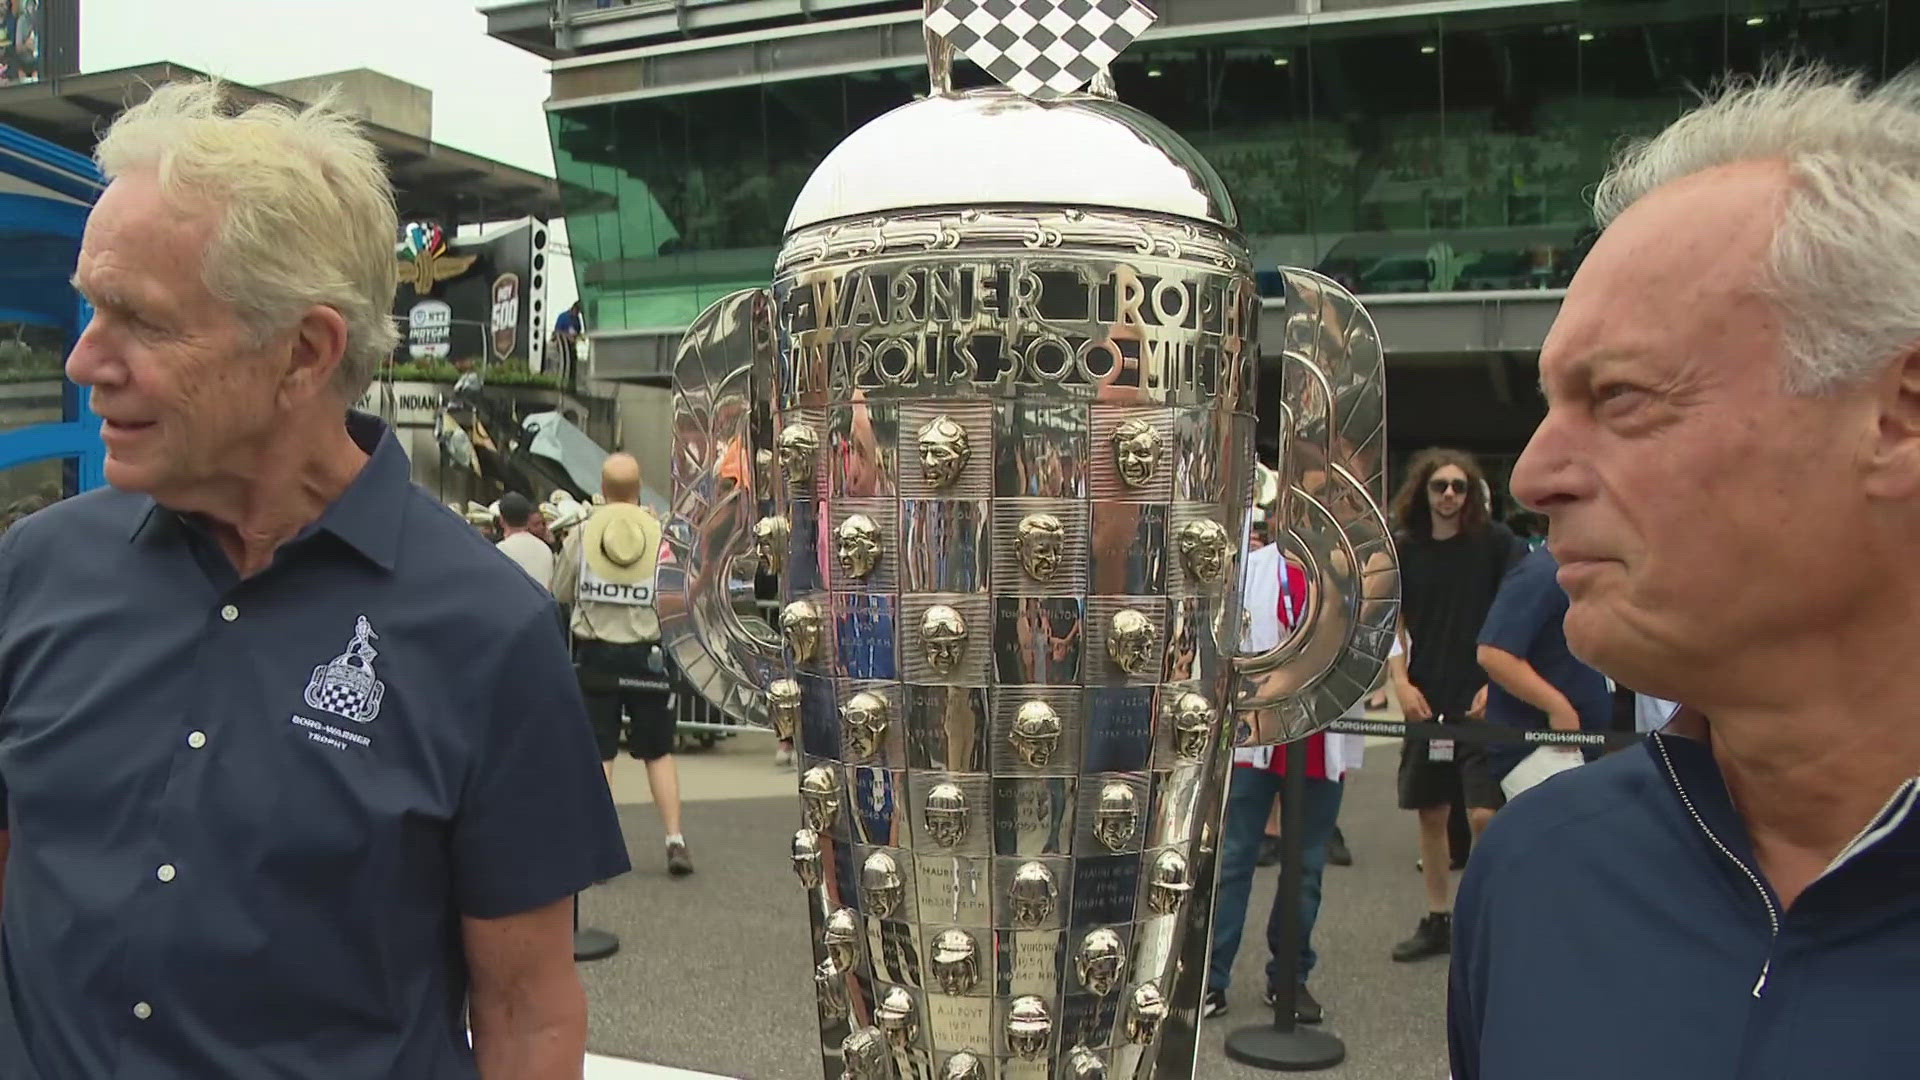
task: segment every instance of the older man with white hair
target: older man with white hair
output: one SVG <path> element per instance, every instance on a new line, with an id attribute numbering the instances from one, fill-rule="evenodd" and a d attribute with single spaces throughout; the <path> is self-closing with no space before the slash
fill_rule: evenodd
<path id="1" fill-rule="evenodd" d="M 96 152 L 110 183 L 90 216 L 73 282 L 95 308 L 66 365 L 103 419 L 109 485 L 37 513 L 0 538 L 0 949 L 0 1075 L 10 1080 L 220 1077 L 579 1080 L 584 1057 L 585 999 L 572 962 L 571 896 L 628 865 L 551 597 L 410 481 L 405 452 L 379 420 L 350 410 L 393 345 L 396 210 L 379 154 L 346 117 L 326 107 L 233 109 L 217 84 L 165 85 L 116 121 Z"/>
<path id="2" fill-rule="evenodd" d="M 1643 745 L 1560 775 L 1514 800 L 1484 834 L 1459 893 L 1449 1037 L 1455 1080 L 1694 1080 L 1698 1078 L 1913 1077 L 1920 1043 L 1920 819 L 1914 808 L 1920 764 L 1920 684 L 1909 667 L 1920 643 L 1920 235 L 1920 78 L 1867 89 L 1861 81 L 1803 69 L 1736 84 L 1625 155 L 1597 191 L 1602 233 L 1571 286 L 1540 360 L 1549 412 L 1511 475 L 1514 494 L 1551 518 L 1550 542 L 1570 604 L 1563 625 L 1573 651 L 1624 684 L 1682 705 Z"/>

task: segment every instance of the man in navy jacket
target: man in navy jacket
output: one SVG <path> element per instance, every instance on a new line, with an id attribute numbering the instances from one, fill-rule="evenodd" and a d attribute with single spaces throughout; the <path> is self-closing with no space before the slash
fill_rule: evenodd
<path id="1" fill-rule="evenodd" d="M 1602 233 L 1572 285 L 1540 359 L 1549 412 L 1511 476 L 1514 495 L 1551 518 L 1550 542 L 1570 604 L 1563 626 L 1574 653 L 1626 685 L 1682 704 L 1676 717 L 1642 744 L 1549 779 L 1499 813 L 1476 848 L 1457 900 L 1449 1025 L 1454 1080 L 1793 1080 L 1826 1076 L 1878 1080 L 1920 1076 L 1920 814 L 1914 810 L 1920 766 L 1920 681 L 1905 673 L 1920 644 L 1920 212 L 1920 79 L 1879 88 L 1804 70 L 1732 87 L 1622 159 L 1597 190 Z"/>

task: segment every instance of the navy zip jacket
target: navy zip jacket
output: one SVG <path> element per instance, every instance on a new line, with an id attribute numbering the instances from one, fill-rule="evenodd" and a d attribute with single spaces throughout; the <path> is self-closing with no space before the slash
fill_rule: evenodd
<path id="1" fill-rule="evenodd" d="M 1640 744 L 1546 781 L 1502 809 L 1474 850 L 1456 902 L 1450 983 L 1449 1036 L 1453 1080 L 1906 1080 L 1920 1076 L 1920 813 L 1915 813 L 1916 781 L 1902 785 L 1875 819 L 1786 912 L 1759 871 L 1744 827 L 1705 741 L 1658 732 Z"/>

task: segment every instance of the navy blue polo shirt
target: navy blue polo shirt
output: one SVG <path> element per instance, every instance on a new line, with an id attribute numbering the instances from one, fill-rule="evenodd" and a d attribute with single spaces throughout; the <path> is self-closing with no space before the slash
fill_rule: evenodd
<path id="1" fill-rule="evenodd" d="M 322 518 L 280 549 L 270 567 L 244 582 L 201 525 L 138 495 L 98 489 L 20 521 L 0 541 L 0 767 L 11 848 L 0 903 L 0 1076 L 10 1080 L 209 1080 L 213 1078 L 464 1080 L 477 1076 L 463 1026 L 468 983 L 460 919 L 502 917 L 547 905 L 628 869 L 627 856 L 551 598 L 466 524 L 410 482 L 407 457 L 382 422 L 355 413 L 347 426 L 371 460 Z"/>
<path id="2" fill-rule="evenodd" d="M 1530 551 L 1507 572 L 1478 637 L 1478 644 L 1496 647 L 1527 662 L 1542 678 L 1568 698 L 1580 716 L 1582 731 L 1603 731 L 1610 727 L 1612 704 L 1605 676 L 1572 655 L 1564 635 L 1563 623 L 1570 601 L 1557 581 L 1557 563 L 1546 547 Z M 1544 730 L 1549 727 L 1546 712 L 1514 695 L 1490 678 L 1486 711 L 1487 721 L 1525 730 Z M 1491 774 L 1497 781 L 1537 747 L 1525 744 L 1489 744 L 1485 753 Z"/>

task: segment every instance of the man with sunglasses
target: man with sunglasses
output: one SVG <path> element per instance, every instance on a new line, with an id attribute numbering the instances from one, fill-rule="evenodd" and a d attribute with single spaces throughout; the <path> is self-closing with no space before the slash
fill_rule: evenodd
<path id="1" fill-rule="evenodd" d="M 1491 519 L 1484 474 L 1472 456 L 1456 450 L 1430 449 L 1415 455 L 1393 504 L 1402 586 L 1401 654 L 1389 658 L 1393 682 L 1404 717 L 1410 722 L 1440 719 L 1455 722 L 1479 716 L 1485 708 L 1488 681 L 1476 658 L 1478 636 L 1506 571 L 1525 554 L 1525 547 L 1505 525 Z M 1448 826 L 1455 808 L 1499 807 L 1499 792 L 1470 758 L 1476 748 L 1445 740 L 1409 739 L 1403 743 L 1398 779 L 1399 805 L 1418 814 L 1422 873 L 1429 910 L 1411 937 L 1393 947 L 1393 960 L 1405 962 L 1448 954 L 1451 946 L 1451 883 Z"/>

